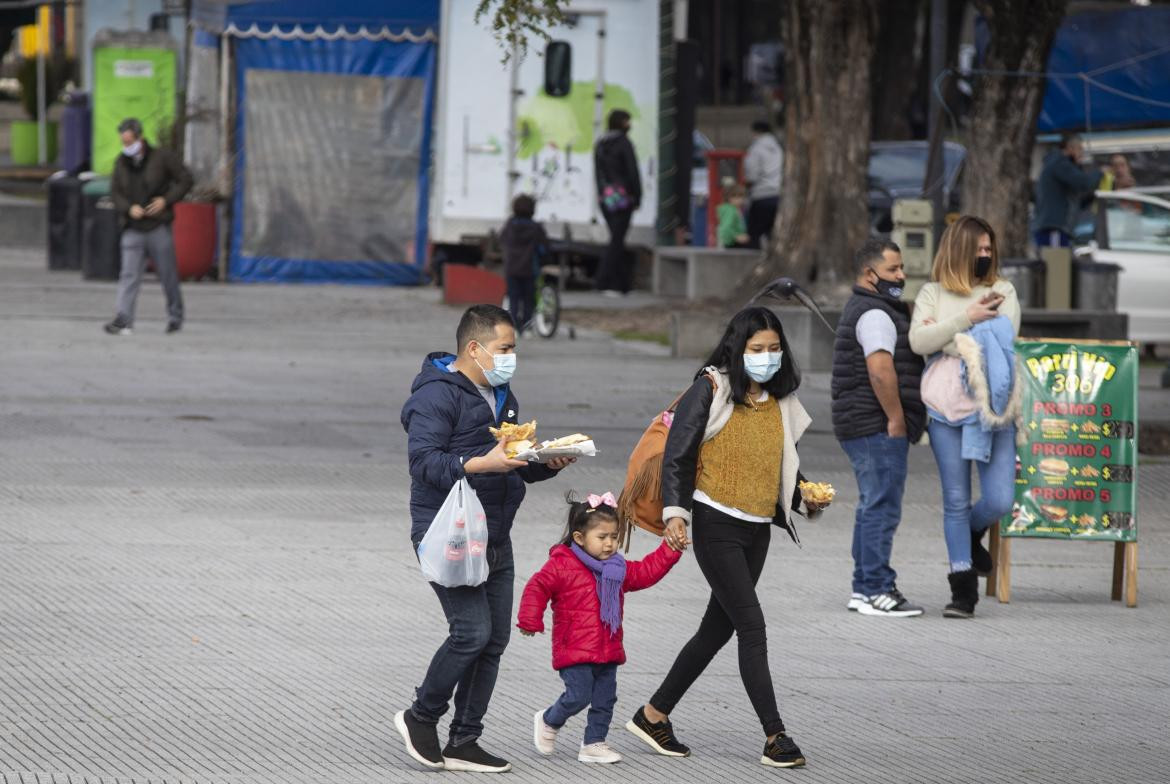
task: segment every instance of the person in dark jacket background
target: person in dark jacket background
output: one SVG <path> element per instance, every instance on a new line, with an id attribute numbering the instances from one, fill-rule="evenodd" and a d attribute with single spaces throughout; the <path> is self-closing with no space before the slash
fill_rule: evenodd
<path id="1" fill-rule="evenodd" d="M 123 227 L 121 239 L 121 269 L 114 319 L 104 326 L 105 332 L 115 335 L 130 335 L 134 321 L 136 302 L 148 255 L 154 263 L 166 295 L 168 319 L 166 333 L 172 333 L 181 329 L 184 313 L 171 228 L 173 217 L 172 206 L 183 198 L 192 187 L 192 176 L 172 151 L 153 147 L 144 139 L 142 125 L 137 119 L 129 118 L 121 122 L 118 128 L 124 147 L 115 163 L 111 184 L 111 197 Z"/>
<path id="2" fill-rule="evenodd" d="M 624 244 L 634 212 L 640 207 L 642 195 L 641 181 L 635 151 L 628 137 L 631 121 L 630 112 L 615 108 L 608 117 L 608 131 L 597 141 L 594 151 L 594 162 L 597 191 L 602 213 L 610 233 L 610 240 L 599 265 L 596 278 L 596 288 L 611 296 L 626 294 L 631 289 L 632 266 L 629 262 Z"/>
<path id="3" fill-rule="evenodd" d="M 910 311 L 900 299 L 906 281 L 900 249 L 894 242 L 870 239 L 855 254 L 857 277 L 852 294 L 838 322 L 831 385 L 833 430 L 851 463 L 859 489 L 852 548 L 854 564 L 852 595 L 846 607 L 865 615 L 903 617 L 922 616 L 923 608 L 909 602 L 895 586 L 896 573 L 890 565 L 894 536 L 901 519 L 903 494 L 908 470 L 909 445 L 919 440 L 925 428 L 926 415 L 919 391 L 924 362 L 909 346 Z"/>
<path id="4" fill-rule="evenodd" d="M 1033 219 L 1034 239 L 1038 247 L 1053 246 L 1066 247 L 1070 245 L 1076 216 L 1092 199 L 1098 184 L 1102 178 L 1102 171 L 1096 168 L 1082 169 L 1081 162 L 1085 148 L 1080 137 L 1074 134 L 1066 134 L 1061 137 L 1060 149 L 1049 152 L 1036 185 L 1036 210 Z"/>
<path id="5" fill-rule="evenodd" d="M 529 324 L 534 315 L 536 297 L 535 284 L 539 269 L 540 259 L 547 251 L 548 238 L 542 226 L 533 219 L 536 205 L 534 199 L 530 195 L 522 194 L 514 198 L 512 206 L 513 214 L 501 231 L 500 240 L 504 263 L 509 309 L 517 330 L 522 332 Z"/>
<path id="6" fill-rule="evenodd" d="M 494 305 L 475 305 L 465 312 L 456 331 L 458 354 L 432 352 L 425 359 L 401 413 L 401 422 L 408 435 L 408 457 L 411 480 L 411 540 L 415 551 L 454 484 L 466 477 L 484 508 L 489 535 L 487 558 L 490 572 L 487 581 L 480 586 L 448 588 L 432 583 L 449 625 L 450 635 L 433 657 L 410 709 L 396 713 L 395 724 L 404 739 L 409 755 L 427 767 L 478 772 L 510 771 L 510 764 L 477 745 L 503 653 L 509 639 L 515 574 L 509 530 L 525 493 L 525 484 L 552 478 L 573 459 L 556 459 L 544 465 L 511 460 L 487 429 L 502 422 L 518 423 L 519 407 L 509 383 L 516 366 L 514 325 L 508 312 Z M 453 697 L 455 706 L 446 747 L 440 749 L 436 725 Z"/>

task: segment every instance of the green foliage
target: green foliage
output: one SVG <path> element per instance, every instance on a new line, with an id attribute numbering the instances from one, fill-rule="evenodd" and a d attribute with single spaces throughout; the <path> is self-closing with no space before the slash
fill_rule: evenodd
<path id="1" fill-rule="evenodd" d="M 561 23 L 564 19 L 564 10 L 571 0 L 480 0 L 475 15 L 475 22 L 479 22 L 485 17 L 489 18 L 492 31 L 504 50 L 502 61 L 507 63 L 515 53 L 521 60 L 526 55 L 530 36 L 544 39 L 548 38 L 548 29 Z"/>
<path id="2" fill-rule="evenodd" d="M 60 60 L 50 57 L 45 59 L 45 112 L 58 101 L 61 92 L 73 72 L 75 62 L 68 60 Z M 24 58 L 19 64 L 16 77 L 21 87 L 21 104 L 30 120 L 37 120 L 37 58 Z"/>

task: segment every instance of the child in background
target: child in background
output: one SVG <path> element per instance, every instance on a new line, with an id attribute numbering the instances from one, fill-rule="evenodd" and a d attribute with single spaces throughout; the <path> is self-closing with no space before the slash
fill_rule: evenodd
<path id="1" fill-rule="evenodd" d="M 622 615 L 624 592 L 645 589 L 660 581 L 682 556 L 664 542 L 642 561 L 626 561 L 618 551 L 618 523 L 615 500 L 611 492 L 601 496 L 589 495 L 584 503 L 570 500 L 569 520 L 564 538 L 550 550 L 550 560 L 527 582 L 520 604 L 518 627 L 526 637 L 544 631 L 543 614 L 551 599 L 553 614 L 553 665 L 565 683 L 565 691 L 550 708 L 534 713 L 534 742 L 539 753 L 552 755 L 558 731 L 570 717 L 589 707 L 587 729 L 577 759 L 590 763 L 612 763 L 620 761 L 622 756 L 608 746 L 606 740 L 616 700 L 616 670 L 626 659 L 622 641 Z"/>
<path id="2" fill-rule="evenodd" d="M 540 259 L 547 250 L 548 238 L 542 226 L 533 219 L 536 203 L 530 195 L 521 194 L 514 199 L 512 205 L 513 214 L 501 231 L 500 242 L 503 256 L 509 308 L 518 333 L 527 328 L 534 315 L 536 296 L 536 279 L 539 272 Z"/>
<path id="3" fill-rule="evenodd" d="M 725 191 L 725 202 L 717 208 L 718 227 L 717 232 L 717 241 L 719 246 L 725 248 L 747 248 L 751 247 L 743 212 L 746 201 L 746 190 L 743 185 L 735 184 Z"/>

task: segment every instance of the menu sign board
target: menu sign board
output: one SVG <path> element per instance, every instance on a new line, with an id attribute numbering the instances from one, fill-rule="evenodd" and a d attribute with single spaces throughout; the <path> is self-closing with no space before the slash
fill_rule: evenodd
<path id="1" fill-rule="evenodd" d="M 1011 516 L 1001 522 L 1002 535 L 1130 542 L 1137 539 L 1137 414 L 1138 358 L 1135 344 L 1126 342 L 1039 340 L 1018 339 L 1016 347 L 1022 392 L 1022 423 L 1017 448 L 1015 502 Z"/>

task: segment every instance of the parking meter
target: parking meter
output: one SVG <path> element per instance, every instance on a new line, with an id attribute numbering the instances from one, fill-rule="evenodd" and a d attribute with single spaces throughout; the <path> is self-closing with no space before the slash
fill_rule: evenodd
<path id="1" fill-rule="evenodd" d="M 933 263 L 934 248 L 933 225 L 933 209 L 930 201 L 919 199 L 900 199 L 894 201 L 891 214 L 893 226 L 890 237 L 901 249 L 906 278 L 903 297 L 907 301 L 912 301 L 924 283 L 928 281 Z"/>

